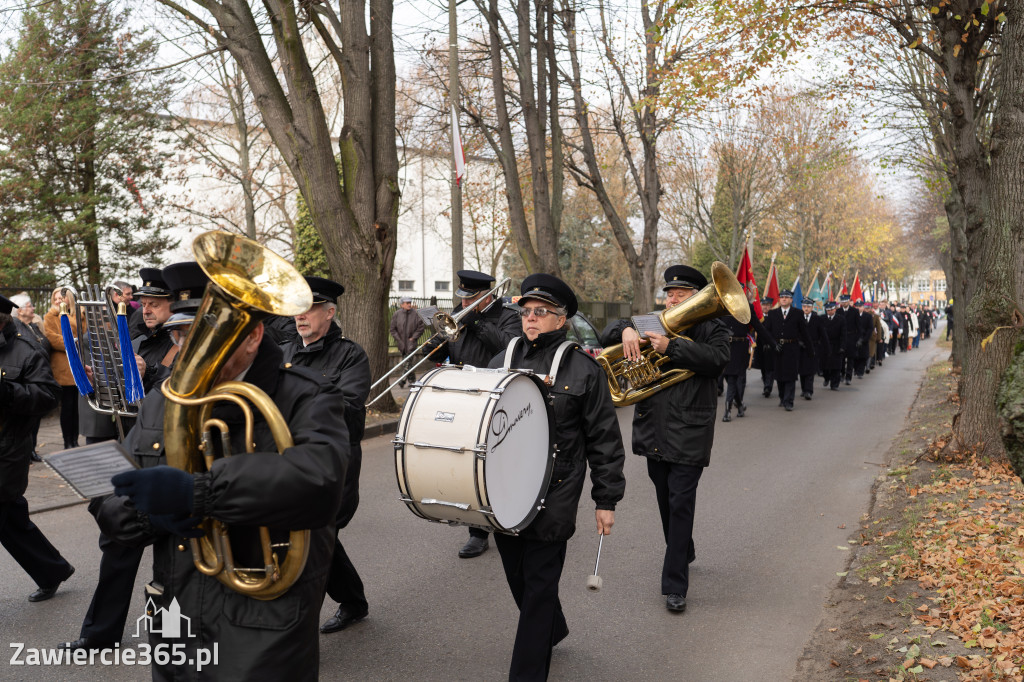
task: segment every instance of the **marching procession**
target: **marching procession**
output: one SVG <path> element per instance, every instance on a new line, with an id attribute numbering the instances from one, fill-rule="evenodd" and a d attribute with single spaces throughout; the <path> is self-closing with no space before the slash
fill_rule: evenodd
<path id="1" fill-rule="evenodd" d="M 98 464 L 97 451 L 121 463 L 103 493 L 88 497 L 101 552 L 97 584 L 77 635 L 58 645 L 69 652 L 118 648 L 131 608 L 145 602 L 155 624 L 179 611 L 192 619 L 189 637 L 156 626 L 148 632 L 151 646 L 181 646 L 182 656 L 152 663 L 152 679 L 314 680 L 320 676 L 320 637 L 353 627 L 370 614 L 359 557 L 345 552 L 343 531 L 358 511 L 363 434 L 373 379 L 367 354 L 336 322 L 344 284 L 298 273 L 292 265 L 258 243 L 219 231 L 195 239 L 195 261 L 141 270 L 138 290 L 123 282 L 85 292 L 62 288 L 40 332 L 25 311 L 28 297 L 0 298 L 0 542 L 38 586 L 28 601 L 49 601 L 76 570 L 31 521 L 25 494 L 40 419 L 60 405 L 62 427 L 75 409 L 78 422 L 65 428 L 63 455 Z M 613 530 L 616 506 L 626 495 L 624 444 L 615 408 L 633 405 L 631 450 L 645 460 L 662 526 L 662 574 L 633 576 L 662 592 L 665 610 L 677 615 L 687 610 L 698 482 L 710 462 L 716 424 L 738 421 L 757 407 L 745 389 L 748 369 L 761 370 L 763 398 L 776 396 L 785 412 L 814 399 L 816 384 L 839 393 L 928 340 L 939 316 L 933 307 L 839 293 L 836 301 L 802 298 L 785 288 L 776 297 L 758 298 L 725 265 L 716 262 L 709 273 L 678 263 L 664 271 L 664 311 L 611 322 L 602 334 L 605 349 L 596 360 L 567 338 L 567 326 L 580 304 L 569 284 L 544 272 L 524 277 L 516 303 L 508 303 L 490 273 L 460 270 L 456 310 L 420 316 L 403 300 L 389 327 L 403 355 L 396 366 L 410 386 L 394 439 L 397 495 L 417 518 L 470 529 L 458 557 L 472 560 L 495 546 L 519 618 L 508 669 L 509 680 L 547 680 L 553 650 L 572 630 L 559 598 L 559 586 L 587 477 L 594 516 L 580 525 L 604 538 Z M 143 596 L 134 591 L 145 548 L 153 547 Z M 49 454 L 45 459 L 77 490 L 74 471 Z M 327 596 L 338 608 L 323 624 L 318 619 Z M 217 650 L 219 666 L 199 665 L 208 650 Z M 430 342 L 415 347 L 427 321 Z"/>

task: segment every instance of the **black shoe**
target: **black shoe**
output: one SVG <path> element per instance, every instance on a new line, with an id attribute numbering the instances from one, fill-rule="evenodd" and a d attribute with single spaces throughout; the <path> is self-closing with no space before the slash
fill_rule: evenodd
<path id="1" fill-rule="evenodd" d="M 850 379 L 846 379 L 845 381 L 845 385 L 851 385 L 851 381 Z"/>
<path id="2" fill-rule="evenodd" d="M 569 632 L 567 625 L 563 625 L 563 629 L 559 631 L 555 634 L 553 638 L 552 647 L 556 646 L 563 640 L 568 636 Z"/>
<path id="3" fill-rule="evenodd" d="M 723 416 L 722 421 L 725 422 L 730 422 L 732 419 L 731 415 L 730 410 L 726 410 Z"/>
<path id="4" fill-rule="evenodd" d="M 804 399 L 809 401 L 812 400 L 812 395 L 809 393 L 805 393 L 801 395 Z"/>
<path id="5" fill-rule="evenodd" d="M 770 398 L 771 394 L 771 390 L 769 389 L 765 389 L 763 392 L 763 396 L 766 398 Z"/>
<path id="6" fill-rule="evenodd" d="M 76 650 L 80 649 L 89 650 L 97 650 L 112 649 L 115 647 L 115 643 L 102 642 L 83 637 L 76 640 L 62 643 L 55 648 L 59 649 Z"/>
<path id="7" fill-rule="evenodd" d="M 489 541 L 487 537 L 480 538 L 471 535 L 469 539 L 458 552 L 459 558 L 473 558 L 482 555 L 489 547 Z"/>
<path id="8" fill-rule="evenodd" d="M 327 634 L 343 630 L 356 623 L 366 618 L 368 614 L 368 609 L 364 608 L 360 611 L 354 611 L 343 605 L 339 605 L 338 609 L 335 614 L 326 620 L 320 628 L 320 633 Z"/>
<path id="9" fill-rule="evenodd" d="M 666 597 L 666 608 L 671 611 L 678 612 L 684 612 L 686 608 L 686 598 L 679 594 L 668 594 Z"/>
<path id="10" fill-rule="evenodd" d="M 746 406 L 742 404 L 738 404 L 737 407 L 737 417 L 741 418 L 745 416 L 746 408 Z"/>
<path id="11" fill-rule="evenodd" d="M 786 411 L 793 411 L 794 407 L 791 405 L 788 404 L 784 406 L 784 407 Z"/>
<path id="12" fill-rule="evenodd" d="M 70 571 L 65 578 L 64 578 L 56 584 L 50 587 L 40 587 L 28 596 L 28 601 L 33 602 L 39 602 L 51 599 L 57 591 L 61 583 L 67 580 L 73 575 L 75 571 L 74 567 L 71 567 Z"/>
<path id="13" fill-rule="evenodd" d="M 837 391 L 839 390 L 838 386 L 830 386 L 830 389 L 833 391 Z"/>
<path id="14" fill-rule="evenodd" d="M 31 455 L 31 461 L 32 463 L 41 462 L 43 461 L 39 454 L 37 452 L 33 451 Z"/>
<path id="15" fill-rule="evenodd" d="M 406 380 L 402 380 L 398 382 L 398 387 L 400 388 L 404 388 L 406 384 Z"/>

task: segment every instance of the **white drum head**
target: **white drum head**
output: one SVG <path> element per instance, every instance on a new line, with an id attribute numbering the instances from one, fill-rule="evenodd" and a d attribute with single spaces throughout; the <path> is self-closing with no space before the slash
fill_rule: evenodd
<path id="1" fill-rule="evenodd" d="M 507 383 L 491 414 L 487 435 L 488 450 L 485 465 L 485 477 L 486 493 L 496 521 L 500 526 L 512 530 L 521 530 L 535 514 L 539 499 L 546 491 L 551 466 L 548 413 L 542 392 L 532 380 L 522 375 L 516 375 Z"/>

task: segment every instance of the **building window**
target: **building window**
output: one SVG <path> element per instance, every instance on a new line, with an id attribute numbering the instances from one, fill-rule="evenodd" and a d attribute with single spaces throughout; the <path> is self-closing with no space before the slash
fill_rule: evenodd
<path id="1" fill-rule="evenodd" d="M 930 281 L 922 279 L 917 281 L 916 291 L 920 292 L 930 292 Z"/>
<path id="2" fill-rule="evenodd" d="M 413 291 L 415 288 L 415 280 L 399 280 L 398 285 L 399 291 Z"/>
<path id="3" fill-rule="evenodd" d="M 435 291 L 450 291 L 450 281 L 435 281 L 435 285 L 434 287 Z"/>
<path id="4" fill-rule="evenodd" d="M 940 291 L 942 292 L 946 291 L 946 279 L 937 279 L 935 281 L 936 287 L 936 291 Z"/>

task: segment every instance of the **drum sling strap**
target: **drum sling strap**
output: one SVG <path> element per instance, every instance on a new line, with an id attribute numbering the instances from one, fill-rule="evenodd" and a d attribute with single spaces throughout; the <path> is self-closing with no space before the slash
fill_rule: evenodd
<path id="1" fill-rule="evenodd" d="M 555 352 L 549 372 L 548 376 L 543 378 L 545 385 L 550 386 L 554 385 L 555 379 L 563 357 L 568 350 L 578 345 L 577 342 L 568 340 L 561 343 Z M 521 339 L 518 337 L 511 340 L 506 349 L 503 367 L 504 371 L 510 371 L 515 349 Z"/>

